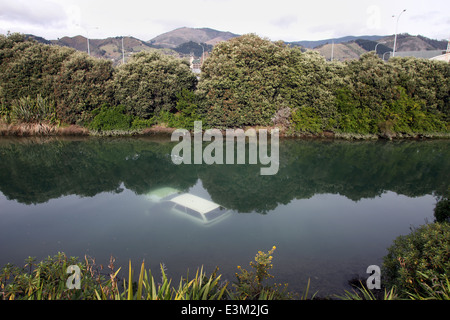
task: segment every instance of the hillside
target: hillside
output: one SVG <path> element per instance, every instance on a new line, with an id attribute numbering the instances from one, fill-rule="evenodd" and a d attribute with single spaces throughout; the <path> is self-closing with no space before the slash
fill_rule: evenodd
<path id="1" fill-rule="evenodd" d="M 114 64 L 120 63 L 123 57 L 122 52 L 122 37 L 111 37 L 104 39 L 89 39 L 89 48 L 92 56 L 112 60 Z M 153 46 L 146 42 L 133 37 L 123 37 L 123 43 L 125 58 L 126 59 L 134 52 L 159 50 L 166 54 L 176 55 L 176 52 L 171 50 L 154 48 Z M 70 47 L 80 51 L 87 52 L 87 38 L 83 36 L 76 36 L 74 37 L 64 37 L 57 40 L 51 40 L 51 43 L 58 45 Z"/>
<path id="2" fill-rule="evenodd" d="M 130 36 L 124 38 L 125 60 L 134 52 L 158 50 L 164 54 L 173 55 L 181 57 L 193 54 L 198 57 L 205 51 L 211 51 L 213 46 L 219 42 L 240 36 L 229 32 L 220 31 L 208 28 L 191 28 L 183 27 L 162 34 L 148 41 L 144 41 Z M 285 42 L 292 46 L 299 46 L 304 50 L 316 50 L 329 60 L 333 49 L 333 59 L 343 61 L 353 59 L 358 59 L 361 54 L 372 51 L 377 47 L 377 52 L 380 57 L 392 50 L 394 41 L 394 35 L 388 36 L 350 36 L 338 38 L 313 41 L 303 41 Z M 399 34 L 397 38 L 397 52 L 445 50 L 447 46 L 447 41 L 430 39 L 420 35 Z M 104 39 L 90 39 L 89 43 L 91 55 L 100 58 L 111 59 L 115 65 L 122 61 L 122 37 L 111 37 Z M 56 44 L 73 48 L 77 50 L 87 52 L 87 40 L 84 36 L 66 37 L 55 40 L 47 40 L 41 37 L 33 35 L 26 36 L 39 42 Z"/>
<path id="3" fill-rule="evenodd" d="M 373 37 L 377 41 L 368 39 L 364 37 L 353 39 L 355 37 L 348 37 L 332 40 L 324 44 L 317 46 L 312 49 L 321 53 L 327 60 L 331 60 L 331 52 L 334 52 L 332 59 L 342 61 L 356 59 L 363 53 L 373 51 L 377 48 L 377 53 L 382 59 L 384 54 L 393 50 L 395 35 L 390 36 L 378 37 Z M 397 37 L 397 52 L 431 51 L 440 50 L 445 50 L 447 47 L 447 41 L 443 40 L 434 40 L 419 35 L 415 36 L 407 34 L 399 34 Z M 346 38 L 353 38 L 349 41 L 341 41 Z M 302 43 L 300 40 L 295 43 Z M 334 50 L 332 43 L 334 40 Z"/>
<path id="4" fill-rule="evenodd" d="M 341 61 L 354 59 L 358 59 L 361 54 L 368 52 L 360 46 L 355 42 L 348 42 L 346 43 L 342 43 L 334 44 L 334 49 L 332 44 L 326 44 L 315 48 L 314 50 L 318 51 L 323 56 L 328 60 L 330 60 L 333 51 L 333 59 Z"/>
<path id="5" fill-rule="evenodd" d="M 376 41 L 384 37 L 382 36 L 347 36 L 345 37 L 338 38 L 332 39 L 328 39 L 312 41 L 306 40 L 290 42 L 288 44 L 292 45 L 299 46 L 310 49 L 313 49 L 323 45 L 330 44 L 333 42 L 336 44 L 344 43 L 354 41 L 358 39 Z"/>
<path id="6" fill-rule="evenodd" d="M 445 50 L 447 47 L 447 41 L 441 40 L 433 40 L 419 35 L 415 36 L 407 34 L 399 34 L 397 37 L 397 51 L 417 51 L 440 50 Z M 394 43 L 394 35 L 390 36 L 387 36 L 380 39 L 379 42 L 385 42 L 385 45 L 393 49 Z"/>
<path id="7" fill-rule="evenodd" d="M 210 45 L 214 45 L 221 41 L 225 41 L 235 37 L 238 37 L 239 35 L 229 32 L 225 32 L 212 29 L 208 28 L 192 28 L 182 27 L 160 35 L 148 41 L 152 45 L 161 47 L 166 48 L 175 48 L 183 44 L 188 42 L 205 43 Z"/>

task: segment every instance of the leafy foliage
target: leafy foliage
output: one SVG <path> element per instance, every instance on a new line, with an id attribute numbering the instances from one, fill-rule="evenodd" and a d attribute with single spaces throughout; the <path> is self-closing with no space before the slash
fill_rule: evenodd
<path id="1" fill-rule="evenodd" d="M 249 125 L 268 125 L 278 108 L 286 104 L 284 88 L 282 84 L 287 82 L 278 68 L 289 56 L 289 50 L 281 43 L 273 43 L 268 40 L 262 39 L 255 35 L 250 34 L 239 38 L 235 38 L 226 42 L 222 42 L 215 46 L 210 57 L 203 63 L 201 78 L 198 89 L 200 93 L 206 100 L 204 106 L 208 124 L 217 127 L 241 127 Z"/>
<path id="2" fill-rule="evenodd" d="M 114 107 L 110 107 L 105 104 L 100 110 L 93 120 L 89 125 L 90 129 L 102 131 L 111 130 L 127 130 L 131 128 L 132 122 L 132 116 L 128 115 L 125 111 L 125 107 L 121 105 Z"/>
<path id="3" fill-rule="evenodd" d="M 194 126 L 194 121 L 203 121 L 203 116 L 200 112 L 199 107 L 200 101 L 198 96 L 194 92 L 184 89 L 176 95 L 177 99 L 176 108 L 175 112 L 163 111 L 156 117 L 156 121 L 169 127 L 182 128 L 193 130 Z"/>
<path id="4" fill-rule="evenodd" d="M 16 34 L 6 36 L 0 35 L 0 102 L 9 110 L 14 102 L 22 98 L 39 96 L 55 103 L 58 119 L 68 123 L 84 123 L 90 119 L 90 111 L 106 103 L 111 102 L 111 92 L 108 88 L 112 75 L 112 64 L 108 61 L 91 58 L 86 54 L 69 48 L 42 44 L 30 40 L 26 41 L 24 36 Z"/>
<path id="5" fill-rule="evenodd" d="M 55 91 L 55 99 L 57 103 L 58 116 L 63 122 L 86 124 L 92 119 L 92 111 L 102 105 L 111 103 L 113 94 L 111 85 L 113 74 L 113 70 L 111 61 L 93 58 L 81 52 L 77 52 L 70 55 L 70 57 L 62 63 L 61 68 L 55 80 L 56 84 Z"/>
<path id="6" fill-rule="evenodd" d="M 55 105 L 56 111 L 54 118 L 64 123 L 87 125 L 92 122 L 104 105 L 111 105 L 111 114 L 119 116 L 116 125 L 122 122 L 125 114 L 133 117 L 131 127 L 139 128 L 155 123 L 191 129 L 194 120 L 203 120 L 205 127 L 224 128 L 277 125 L 292 133 L 300 132 L 317 133 L 328 131 L 338 133 L 382 135 L 390 137 L 400 134 L 449 133 L 450 84 L 447 80 L 450 75 L 450 65 L 446 62 L 412 58 L 395 58 L 386 63 L 373 52 L 364 54 L 359 59 L 346 62 L 326 61 L 318 52 L 310 51 L 303 52 L 298 48 L 261 38 L 253 33 L 219 43 L 213 49 L 210 57 L 204 62 L 199 82 L 185 60 L 157 53 L 139 52 L 127 63 L 115 68 L 110 61 L 92 58 L 86 54 L 68 48 L 38 43 L 18 34 L 0 35 L 0 115 L 5 122 L 11 120 L 11 109 L 18 111 L 18 101 L 39 95 Z M 126 107 L 123 112 L 113 108 L 120 105 Z M 93 125 L 98 127 L 98 118 Z"/>
<path id="7" fill-rule="evenodd" d="M 383 265 L 385 280 L 388 286 L 394 286 L 401 292 L 407 292 L 420 295 L 427 294 L 425 288 L 434 286 L 435 282 L 445 282 L 449 279 L 444 277 L 450 273 L 450 224 L 446 223 L 433 223 L 421 227 L 415 230 L 409 235 L 399 237 L 395 240 L 393 245 L 388 249 L 388 254 L 385 256 Z"/>
<path id="8" fill-rule="evenodd" d="M 394 59 L 387 64 L 373 53 L 365 53 L 360 59 L 342 63 L 338 62 L 328 62 L 316 52 L 309 51 L 305 52 L 249 34 L 217 45 L 203 67 L 198 90 L 205 100 L 203 107 L 208 124 L 220 127 L 238 127 L 264 125 L 270 125 L 272 119 L 278 119 L 277 113 L 287 107 L 292 110 L 290 120 L 283 123 L 290 123 L 294 131 L 316 133 L 328 130 L 338 132 L 366 134 L 448 132 L 449 82 L 444 80 L 450 71 L 449 65 L 442 62 L 411 58 Z"/>
<path id="9" fill-rule="evenodd" d="M 5 300 L 73 300 L 77 299 L 84 300 L 88 300 L 95 299 L 95 288 L 107 282 L 107 278 L 100 274 L 96 266 L 86 256 L 85 263 L 80 262 L 76 257 L 68 257 L 63 253 L 59 253 L 52 257 L 50 256 L 43 260 L 37 263 L 33 257 L 26 259 L 24 267 L 20 267 L 9 264 L 2 268 L 0 272 L 0 280 L 1 298 Z M 72 290 L 67 288 L 66 283 L 68 278 L 67 269 L 69 265 L 77 265 L 80 269 L 81 276 L 79 290 Z"/>
<path id="10" fill-rule="evenodd" d="M 177 94 L 184 89 L 190 90 L 194 90 L 197 82 L 195 75 L 190 70 L 187 62 L 170 56 L 165 56 L 158 53 L 151 53 L 141 52 L 134 55 L 131 61 L 118 67 L 114 75 L 114 88 L 116 104 L 121 104 L 125 106 L 128 113 L 141 118 L 148 119 L 155 115 L 157 116 L 161 112 L 170 112 L 174 110 L 177 102 Z"/>
<path id="11" fill-rule="evenodd" d="M 436 206 L 434 210 L 434 215 L 437 223 L 438 222 L 450 222 L 450 201 L 448 198 L 444 198 L 437 202 Z"/>
<path id="12" fill-rule="evenodd" d="M 233 285 L 236 291 L 236 292 L 233 298 L 238 300 L 279 299 L 283 299 L 292 298 L 291 294 L 287 291 L 287 285 L 282 286 L 277 284 L 273 285 L 269 285 L 262 283 L 266 280 L 273 278 L 273 276 L 268 271 L 273 268 L 272 261 L 273 257 L 272 255 L 276 248 L 275 246 L 267 252 L 259 251 L 250 265 L 254 269 L 249 271 L 238 265 L 238 269 L 240 273 L 236 273 L 237 282 Z"/>

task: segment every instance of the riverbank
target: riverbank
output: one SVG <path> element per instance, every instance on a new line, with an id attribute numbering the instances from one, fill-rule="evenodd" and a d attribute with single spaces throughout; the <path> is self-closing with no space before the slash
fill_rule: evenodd
<path id="1" fill-rule="evenodd" d="M 102 136 L 106 137 L 119 136 L 128 136 L 171 135 L 177 128 L 156 125 L 148 128 L 136 130 L 118 130 L 96 131 L 88 129 L 78 125 L 66 125 L 61 126 L 44 123 L 27 123 L 9 124 L 4 122 L 0 122 L 0 136 L 19 137 L 46 136 Z M 435 139 L 450 139 L 450 133 L 444 133 L 440 132 L 432 133 L 409 133 L 371 134 L 345 133 L 328 131 L 316 133 L 294 132 L 279 127 L 279 137 L 284 138 L 313 139 L 359 140 L 361 141 L 382 140 L 412 140 Z M 257 133 L 261 129 L 265 129 L 270 135 L 270 131 L 278 127 L 246 127 L 242 130 L 255 129 Z M 221 133 L 225 135 L 226 131 L 221 129 Z"/>
<path id="2" fill-rule="evenodd" d="M 89 130 L 80 126 L 75 125 L 61 126 L 53 125 L 46 123 L 29 123 L 11 124 L 0 122 L 0 136 L 26 137 L 35 136 L 89 136 L 90 134 Z"/>

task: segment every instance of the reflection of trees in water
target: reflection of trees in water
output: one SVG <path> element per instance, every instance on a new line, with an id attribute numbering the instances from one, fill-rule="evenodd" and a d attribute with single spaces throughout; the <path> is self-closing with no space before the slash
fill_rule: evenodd
<path id="1" fill-rule="evenodd" d="M 154 188 L 169 186 L 183 190 L 195 185 L 199 177 L 214 201 L 240 212 L 267 212 L 294 199 L 309 198 L 317 193 L 341 194 L 355 201 L 364 198 L 373 198 L 388 190 L 412 197 L 435 193 L 442 194 L 447 190 L 450 172 L 448 141 L 358 142 L 337 142 L 285 140 L 280 145 L 280 170 L 276 176 L 260 176 L 260 165 L 173 165 L 170 156 L 174 143 L 153 140 L 129 138 L 78 139 L 76 140 L 50 140 L 42 143 L 31 140 L 3 140 L 0 144 L 0 190 L 9 198 L 24 203 L 40 203 L 65 195 L 93 196 L 101 192 L 120 192 L 121 183 L 138 194 L 143 194 Z"/>
<path id="2" fill-rule="evenodd" d="M 354 201 L 379 196 L 386 191 L 391 191 L 411 197 L 434 193 L 441 194 L 446 191 L 450 180 L 450 169 L 448 141 L 424 141 L 420 142 L 406 141 L 395 143 L 388 142 L 308 141 L 297 141 L 287 140 L 280 144 L 280 170 L 276 176 L 262 177 L 258 175 L 259 166 L 232 166 L 216 166 L 202 170 L 199 175 L 205 187 L 216 202 L 242 212 L 256 211 L 263 212 L 273 209 L 279 204 L 285 204 L 292 200 L 309 198 L 315 194 L 329 193 L 342 195 Z"/>
<path id="3" fill-rule="evenodd" d="M 170 158 L 171 147 L 169 144 L 133 139 L 87 139 L 78 141 L 68 140 L 52 140 L 44 142 L 12 143 L 0 145 L 0 190 L 10 199 L 14 199 L 24 203 L 41 203 L 65 195 L 75 194 L 81 196 L 93 196 L 102 192 L 120 192 L 120 184 L 138 193 L 144 193 L 153 188 L 169 184 L 174 187 L 181 189 L 185 189 L 195 184 L 197 177 L 195 173 L 172 164 Z"/>

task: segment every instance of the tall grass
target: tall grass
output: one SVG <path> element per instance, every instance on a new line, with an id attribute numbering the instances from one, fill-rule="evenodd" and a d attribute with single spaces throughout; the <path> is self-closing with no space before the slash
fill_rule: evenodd
<path id="1" fill-rule="evenodd" d="M 11 120 L 17 122 L 34 123 L 47 122 L 52 123 L 56 122 L 56 109 L 54 103 L 50 101 L 38 94 L 35 99 L 31 98 L 30 96 L 24 97 L 14 101 L 11 106 Z"/>

